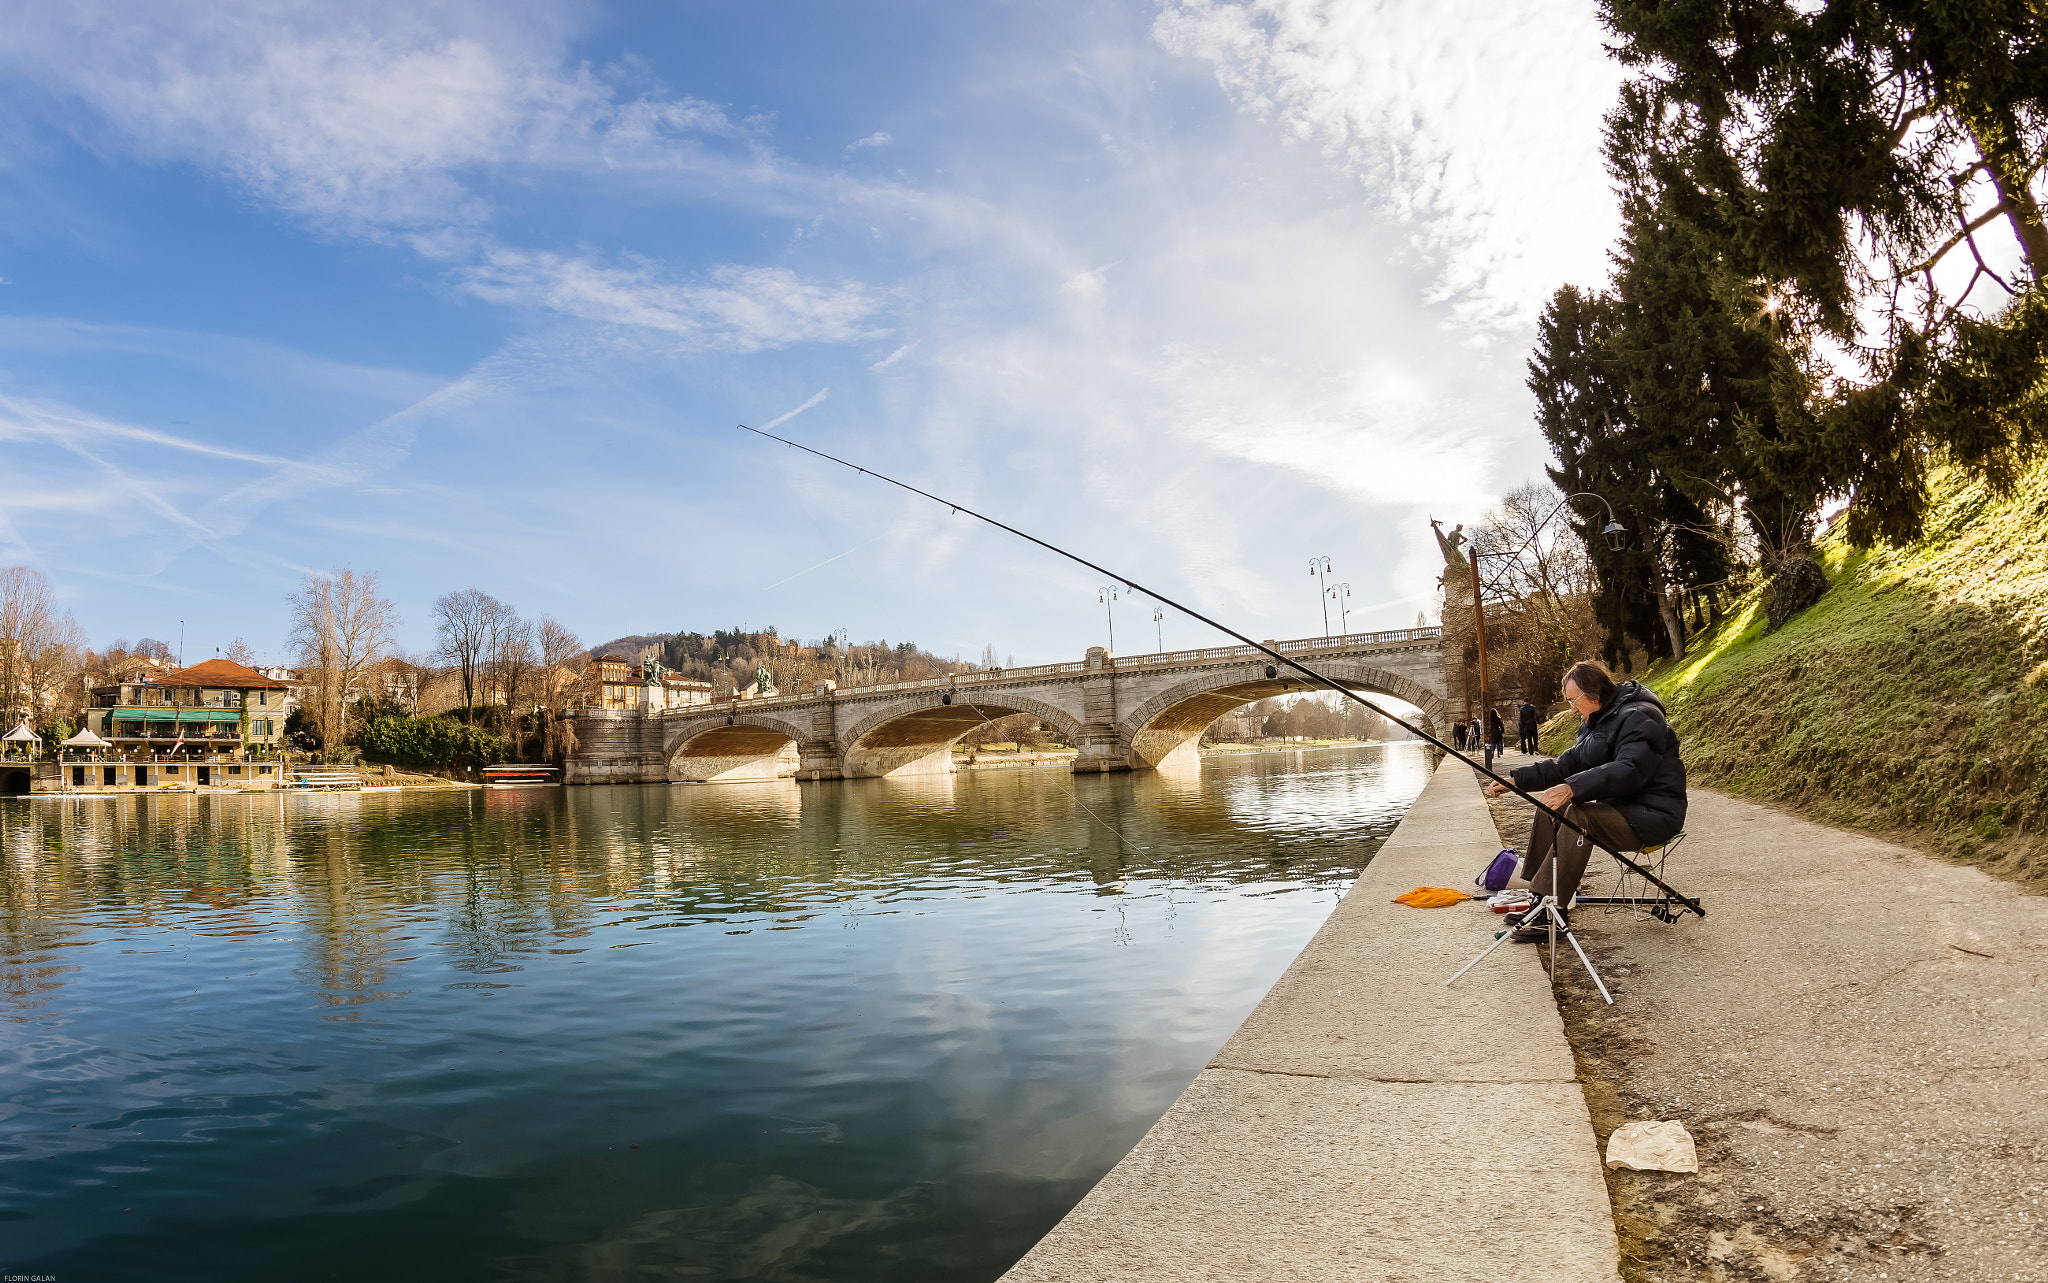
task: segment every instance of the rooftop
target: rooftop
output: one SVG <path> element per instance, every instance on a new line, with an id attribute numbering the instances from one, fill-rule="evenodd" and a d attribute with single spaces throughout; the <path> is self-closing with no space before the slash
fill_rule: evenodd
<path id="1" fill-rule="evenodd" d="M 216 658 L 186 668 L 150 675 L 148 684 L 153 687 L 290 690 L 288 683 L 270 678 L 255 670 L 229 660 Z"/>

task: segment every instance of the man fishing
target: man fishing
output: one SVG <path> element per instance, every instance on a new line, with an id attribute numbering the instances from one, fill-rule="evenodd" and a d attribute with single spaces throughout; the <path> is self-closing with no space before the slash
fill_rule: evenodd
<path id="1" fill-rule="evenodd" d="M 1575 663 L 1562 680 L 1563 698 L 1582 720 L 1576 743 L 1560 757 L 1510 770 L 1515 785 L 1610 846 L 1626 853 L 1664 843 L 1682 829 L 1687 807 L 1685 776 L 1677 739 L 1656 696 L 1633 679 L 1617 686 L 1607 669 L 1595 661 Z M 1585 834 L 1565 829 L 1547 812 L 1538 810 L 1521 872 L 1537 896 L 1557 894 L 1559 906 L 1568 912 L 1595 845 Z M 1548 939 L 1548 929 L 1521 927 L 1513 938 L 1524 943 Z M 1506 786 L 1496 782 L 1487 788 L 1492 797 L 1506 793 Z M 1522 915 L 1511 915 L 1509 922 L 1518 926 Z"/>

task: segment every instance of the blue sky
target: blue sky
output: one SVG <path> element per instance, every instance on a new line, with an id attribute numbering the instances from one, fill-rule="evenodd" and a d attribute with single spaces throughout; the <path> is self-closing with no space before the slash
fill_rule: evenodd
<path id="1" fill-rule="evenodd" d="M 185 632 L 188 660 L 236 639 L 283 658 L 286 595 L 302 574 L 342 563 L 377 572 L 403 612 L 405 649 L 429 648 L 433 597 L 473 585 L 599 641 L 624 633 L 771 624 L 806 639 L 833 629 L 975 656 L 987 642 L 1022 664 L 1067 659 L 1104 640 L 1098 578 L 1000 534 L 734 430 L 767 424 L 1033 530 L 1265 638 L 1313 635 L 1323 627 L 1307 559 L 1328 554 L 1352 592 L 1352 628 L 1402 627 L 1432 603 L 1428 515 L 1466 521 L 1544 462 L 1521 379 L 1537 308 L 1559 282 L 1598 280 L 1615 217 L 1598 162 L 1598 120 L 1616 85 L 1588 4 L 1298 0 L 984 3 L 91 3 L 0 6 L 0 558 L 47 572 L 94 642 Z M 1119 615 L 1119 650 L 1154 648 L 1149 608 Z M 1169 618 L 1167 647 L 1217 644 L 1217 634 Z"/>

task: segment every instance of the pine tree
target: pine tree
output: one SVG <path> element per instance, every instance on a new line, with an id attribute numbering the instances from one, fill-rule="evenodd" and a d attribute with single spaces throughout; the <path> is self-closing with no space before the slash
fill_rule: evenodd
<path id="1" fill-rule="evenodd" d="M 1919 532 L 1929 457 L 1938 453 L 2002 487 L 2048 438 L 2048 305 L 2040 285 L 2048 266 L 2048 231 L 2034 190 L 2048 139 L 2048 12 L 2035 0 L 1873 0 L 1815 5 L 1786 0 L 1604 0 L 1618 58 L 1638 71 L 1631 89 L 1639 116 L 1684 145 L 1644 159 L 1681 214 L 1713 237 L 1717 269 L 1738 308 L 1751 298 L 1783 341 L 1770 380 L 1773 415 L 1742 419 L 1740 445 L 1761 479 L 1787 494 L 1852 495 L 1849 536 L 1903 542 Z M 2010 280 L 1989 268 L 1978 237 L 2002 223 L 2025 260 L 2025 277 Z M 1973 265 L 1966 285 L 1944 296 L 1933 273 L 1951 259 Z M 1861 367 L 1832 369 L 1812 358 L 1816 340 L 1842 347 Z"/>

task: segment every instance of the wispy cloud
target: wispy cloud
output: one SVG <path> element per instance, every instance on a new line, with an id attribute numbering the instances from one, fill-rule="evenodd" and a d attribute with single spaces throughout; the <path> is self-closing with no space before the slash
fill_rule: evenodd
<path id="1" fill-rule="evenodd" d="M 1433 300 L 1451 304 L 1452 324 L 1479 338 L 1525 329 L 1557 283 L 1598 281 L 1617 219 L 1599 151 L 1601 113 L 1614 101 L 1620 71 L 1605 55 L 1594 7 L 1562 0 L 1383 0 L 1372 5 L 1336 0 L 1168 0 L 1153 27 L 1156 38 L 1171 52 L 1211 63 L 1222 86 L 1246 111 L 1271 120 L 1361 182 L 1371 197 L 1414 228 L 1410 249 L 1436 268 Z"/>
<path id="2" fill-rule="evenodd" d="M 877 131 L 848 145 L 845 150 L 849 154 L 864 148 L 881 148 L 893 142 L 892 134 L 882 131 Z"/>
<path id="3" fill-rule="evenodd" d="M 462 289 L 480 298 L 506 305 L 537 306 L 598 323 L 643 328 L 670 336 L 681 349 L 750 352 L 808 342 L 841 342 L 872 338 L 884 331 L 870 322 L 880 306 L 875 294 L 858 283 L 827 284 L 803 279 L 787 268 L 722 266 L 694 281 L 673 280 L 649 262 L 607 267 L 589 259 L 535 251 L 498 249 L 487 252 L 482 262 L 455 272 Z"/>

